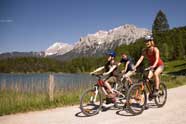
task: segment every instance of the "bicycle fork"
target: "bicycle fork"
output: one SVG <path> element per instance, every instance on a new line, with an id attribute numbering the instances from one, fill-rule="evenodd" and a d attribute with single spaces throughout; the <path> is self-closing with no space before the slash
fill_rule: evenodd
<path id="1" fill-rule="evenodd" d="M 141 92 L 143 92 L 145 87 L 144 88 L 144 84 L 142 83 L 140 88 L 136 90 L 135 94 L 135 98 L 138 102 L 139 101 L 142 99 Z"/>
<path id="2" fill-rule="evenodd" d="M 96 102 L 96 100 L 98 93 L 98 86 L 95 86 L 95 90 L 93 94 L 90 99 L 90 101 L 95 102 Z"/>

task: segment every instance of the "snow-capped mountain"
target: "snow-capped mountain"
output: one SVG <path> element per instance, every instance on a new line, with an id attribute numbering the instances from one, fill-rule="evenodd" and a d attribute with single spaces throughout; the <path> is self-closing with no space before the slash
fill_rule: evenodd
<path id="1" fill-rule="evenodd" d="M 62 56 L 63 59 L 66 59 L 73 58 L 81 56 L 89 56 L 102 55 L 109 49 L 114 49 L 118 46 L 122 45 L 123 44 L 127 44 L 127 45 L 134 42 L 138 39 L 150 34 L 152 32 L 147 29 L 142 28 L 138 28 L 134 25 L 131 25 L 127 24 L 122 26 L 121 26 L 108 31 L 99 31 L 94 34 L 88 34 L 87 36 L 83 37 L 81 37 L 79 41 L 75 44 L 73 49 Z"/>
<path id="2" fill-rule="evenodd" d="M 55 43 L 51 46 L 45 51 L 45 56 L 56 55 L 62 55 L 72 50 L 73 49 L 73 45 L 72 45 L 65 43 L 61 42 L 57 42 Z"/>

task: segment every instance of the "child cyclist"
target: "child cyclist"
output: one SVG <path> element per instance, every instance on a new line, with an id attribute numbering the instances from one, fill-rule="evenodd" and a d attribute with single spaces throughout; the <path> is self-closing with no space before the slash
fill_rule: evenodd
<path id="1" fill-rule="evenodd" d="M 107 62 L 105 65 L 105 66 L 100 67 L 95 70 L 89 74 L 94 74 L 96 73 L 104 70 L 103 76 L 108 76 L 104 81 L 104 86 L 109 90 L 106 92 L 103 87 L 102 89 L 107 97 L 110 98 L 115 98 L 115 94 L 110 84 L 117 82 L 118 75 L 119 75 L 116 61 L 115 63 L 115 59 L 116 53 L 114 51 L 110 51 L 108 52 L 107 53 L 108 57 Z"/>
<path id="2" fill-rule="evenodd" d="M 135 75 L 134 64 L 134 63 L 131 57 L 130 57 L 123 53 L 122 56 L 122 57 L 119 63 L 118 62 L 118 66 L 122 64 L 122 63 L 126 65 L 125 66 L 124 70 L 121 71 L 124 79 L 125 78 L 127 78 L 125 79 L 129 81 L 129 85 L 132 85 L 132 81 L 130 77 L 133 75 Z"/>

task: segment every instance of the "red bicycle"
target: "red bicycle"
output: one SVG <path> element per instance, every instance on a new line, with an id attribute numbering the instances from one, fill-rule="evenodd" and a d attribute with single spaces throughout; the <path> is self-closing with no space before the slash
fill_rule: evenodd
<path id="1" fill-rule="evenodd" d="M 107 92 L 107 88 L 104 85 L 104 81 L 100 78 L 102 78 L 102 75 L 94 75 L 92 76 L 96 76 L 98 80 L 97 81 L 95 85 L 91 88 L 85 91 L 82 95 L 80 99 L 80 108 L 83 114 L 85 114 L 87 116 L 91 116 L 97 114 L 98 114 L 102 107 L 105 99 L 104 96 L 105 96 L 104 92 Z M 123 89 L 124 89 L 124 85 L 125 84 L 116 82 L 117 83 L 114 83 L 112 87 L 114 92 L 116 95 L 114 105 L 118 107 L 123 106 L 125 102 L 126 94 Z"/>

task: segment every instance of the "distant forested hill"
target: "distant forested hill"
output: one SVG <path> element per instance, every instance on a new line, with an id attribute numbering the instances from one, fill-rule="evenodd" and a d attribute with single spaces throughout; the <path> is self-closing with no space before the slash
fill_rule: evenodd
<path id="1" fill-rule="evenodd" d="M 3 73 L 28 73 L 28 72 L 32 73 L 39 72 L 37 73 L 50 72 L 60 72 L 62 68 L 61 67 L 61 62 L 54 60 L 46 58 L 30 57 L 22 57 L 18 58 L 8 58 L 0 60 L 0 72 Z"/>

